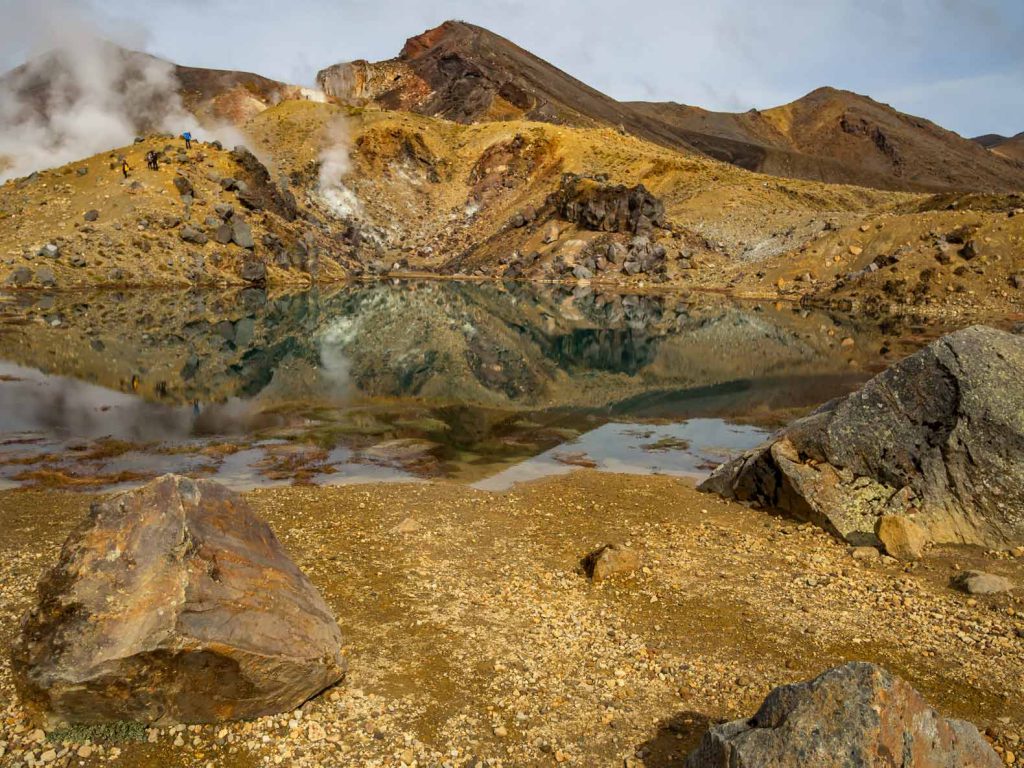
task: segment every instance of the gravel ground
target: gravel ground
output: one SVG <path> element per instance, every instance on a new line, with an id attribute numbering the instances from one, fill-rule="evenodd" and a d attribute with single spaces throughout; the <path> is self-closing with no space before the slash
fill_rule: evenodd
<path id="1" fill-rule="evenodd" d="M 700 494 L 679 480 L 579 472 L 494 495 L 449 483 L 272 489 L 247 495 L 333 608 L 345 635 L 351 671 L 343 683 L 288 715 L 229 725 L 43 733 L 24 719 L 18 705 L 5 652 L 0 672 L 0 765 L 240 766 L 674 766 L 696 742 L 710 722 L 750 715 L 772 687 L 812 676 L 850 658 L 878 662 L 911 681 L 944 714 L 971 720 L 986 732 L 1008 765 L 1024 750 L 1024 591 L 975 599 L 947 587 L 956 568 L 979 568 L 1024 584 L 1024 558 L 963 548 L 938 548 L 912 568 L 886 558 L 854 560 L 848 548 L 816 529 Z M 9 648 L 41 570 L 54 560 L 63 537 L 83 516 L 92 497 L 63 492 L 0 492 L 0 645 Z M 642 554 L 642 570 L 594 585 L 576 571 L 580 556 L 606 542 L 628 543 Z"/>

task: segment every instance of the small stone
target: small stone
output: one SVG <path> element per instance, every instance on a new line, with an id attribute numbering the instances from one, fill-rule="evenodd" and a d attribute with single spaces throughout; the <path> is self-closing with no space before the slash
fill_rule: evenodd
<path id="1" fill-rule="evenodd" d="M 209 241 L 207 235 L 193 226 L 187 225 L 180 231 L 179 235 L 182 240 L 189 243 L 200 245 L 204 244 Z"/>
<path id="2" fill-rule="evenodd" d="M 174 185 L 179 193 L 179 195 L 183 197 L 188 196 L 194 196 L 194 189 L 192 183 L 185 177 L 181 175 L 176 175 L 173 181 Z"/>
<path id="3" fill-rule="evenodd" d="M 90 745 L 82 745 L 77 751 L 77 755 L 82 758 L 87 758 L 91 756 L 93 752 L 93 747 Z"/>
<path id="4" fill-rule="evenodd" d="M 326 737 L 326 731 L 320 723 L 311 720 L 307 727 L 307 737 L 310 741 L 314 742 L 323 741 Z"/>
<path id="5" fill-rule="evenodd" d="M 495 736 L 502 738 L 507 737 L 508 733 L 507 729 L 503 726 L 496 726 L 493 731 Z"/>
<path id="6" fill-rule="evenodd" d="M 850 254 L 854 256 L 860 256 L 863 252 L 863 248 L 855 245 L 851 245 L 848 250 Z"/>
<path id="7" fill-rule="evenodd" d="M 255 244 L 253 237 L 251 228 L 248 223 L 240 219 L 232 218 L 232 241 L 240 247 L 248 249 L 254 248 Z"/>
<path id="8" fill-rule="evenodd" d="M 15 268 L 7 278 L 6 283 L 13 286 L 23 286 L 28 284 L 33 278 L 33 272 L 29 268 L 22 266 Z"/>
<path id="9" fill-rule="evenodd" d="M 411 517 L 407 517 L 394 528 L 394 532 L 401 534 L 408 534 L 420 531 L 424 527 L 417 520 Z"/>
<path id="10" fill-rule="evenodd" d="M 93 222 L 99 219 L 99 212 L 95 209 L 91 209 L 85 213 L 83 217 L 85 221 L 89 222 Z"/>
<path id="11" fill-rule="evenodd" d="M 883 545 L 888 554 L 900 560 L 917 560 L 921 558 L 928 540 L 927 533 L 910 518 L 899 515 L 883 515 L 876 524 L 876 534 Z"/>
<path id="12" fill-rule="evenodd" d="M 851 549 L 851 555 L 854 560 L 863 561 L 871 561 L 879 559 L 880 554 L 877 548 L 868 546 L 859 546 Z"/>
<path id="13" fill-rule="evenodd" d="M 233 238 L 233 228 L 229 223 L 223 222 L 215 229 L 214 238 L 217 243 L 224 245 L 229 244 Z"/>
<path id="14" fill-rule="evenodd" d="M 968 571 L 955 575 L 951 581 L 951 585 L 955 588 L 972 595 L 983 595 L 1000 593 L 1009 591 L 1014 588 L 1012 583 L 1007 578 L 979 571 Z"/>
<path id="15" fill-rule="evenodd" d="M 594 581 L 598 582 L 613 576 L 632 572 L 640 568 L 640 558 L 636 551 L 628 547 L 612 543 L 603 546 L 587 555 L 581 562 L 584 573 Z"/>
<path id="16" fill-rule="evenodd" d="M 50 749 L 43 752 L 40 757 L 40 760 L 45 763 L 49 763 L 55 761 L 57 757 L 57 753 L 55 749 Z"/>

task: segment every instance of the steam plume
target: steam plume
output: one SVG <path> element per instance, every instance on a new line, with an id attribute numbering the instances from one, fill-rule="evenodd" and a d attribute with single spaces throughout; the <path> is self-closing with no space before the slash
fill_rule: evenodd
<path id="1" fill-rule="evenodd" d="M 141 132 L 164 131 L 176 134 L 196 126 L 196 120 L 181 104 L 173 64 L 148 55 L 133 52 L 103 38 L 82 11 L 68 0 L 47 0 L 24 5 L 16 26 L 34 36 L 30 50 L 37 54 L 29 62 L 0 78 L 0 182 L 128 144 Z M 228 132 L 215 129 L 204 132 L 212 137 Z M 239 143 L 237 135 L 231 135 L 231 146 Z"/>
<path id="2" fill-rule="evenodd" d="M 318 191 L 322 200 L 333 213 L 340 218 L 347 219 L 361 217 L 362 209 L 357 197 L 343 182 L 343 178 L 351 168 L 348 136 L 344 121 L 339 118 L 327 128 L 327 144 L 320 156 L 320 165 L 318 181 Z"/>

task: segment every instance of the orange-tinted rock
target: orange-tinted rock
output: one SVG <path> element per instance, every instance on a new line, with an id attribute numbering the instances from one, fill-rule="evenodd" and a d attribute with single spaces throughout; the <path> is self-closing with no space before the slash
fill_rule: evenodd
<path id="1" fill-rule="evenodd" d="M 290 710 L 344 676 L 339 627 L 316 589 L 291 561 L 267 524 L 255 515 L 240 497 L 217 483 L 166 475 L 138 490 L 95 505 L 86 521 L 65 541 L 58 564 L 41 578 L 38 604 L 26 617 L 13 656 L 13 672 L 23 703 L 33 715 L 52 724 L 129 720 L 145 722 L 210 722 L 247 718 Z"/>
<path id="2" fill-rule="evenodd" d="M 582 562 L 583 571 L 594 581 L 598 582 L 613 576 L 631 573 L 640 567 L 640 559 L 636 551 L 628 547 L 616 544 L 609 544 L 603 546 L 587 555 Z"/>

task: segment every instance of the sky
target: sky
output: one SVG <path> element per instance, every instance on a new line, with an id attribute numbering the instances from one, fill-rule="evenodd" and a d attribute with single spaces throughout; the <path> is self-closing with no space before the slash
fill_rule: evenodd
<path id="1" fill-rule="evenodd" d="M 405 39 L 452 17 L 491 29 L 603 92 L 622 100 L 676 101 L 716 110 L 739 111 L 785 104 L 824 84 L 856 91 L 970 137 L 990 132 L 1011 135 L 1024 131 L 1024 0 L 649 0 L 637 6 L 615 0 L 288 0 L 0 0 L 0 70 L 16 66 L 46 43 L 46 25 L 79 24 L 85 18 L 106 37 L 186 65 L 246 70 L 298 84 L 312 84 L 317 70 L 336 62 L 362 58 L 379 61 L 397 55 Z"/>

